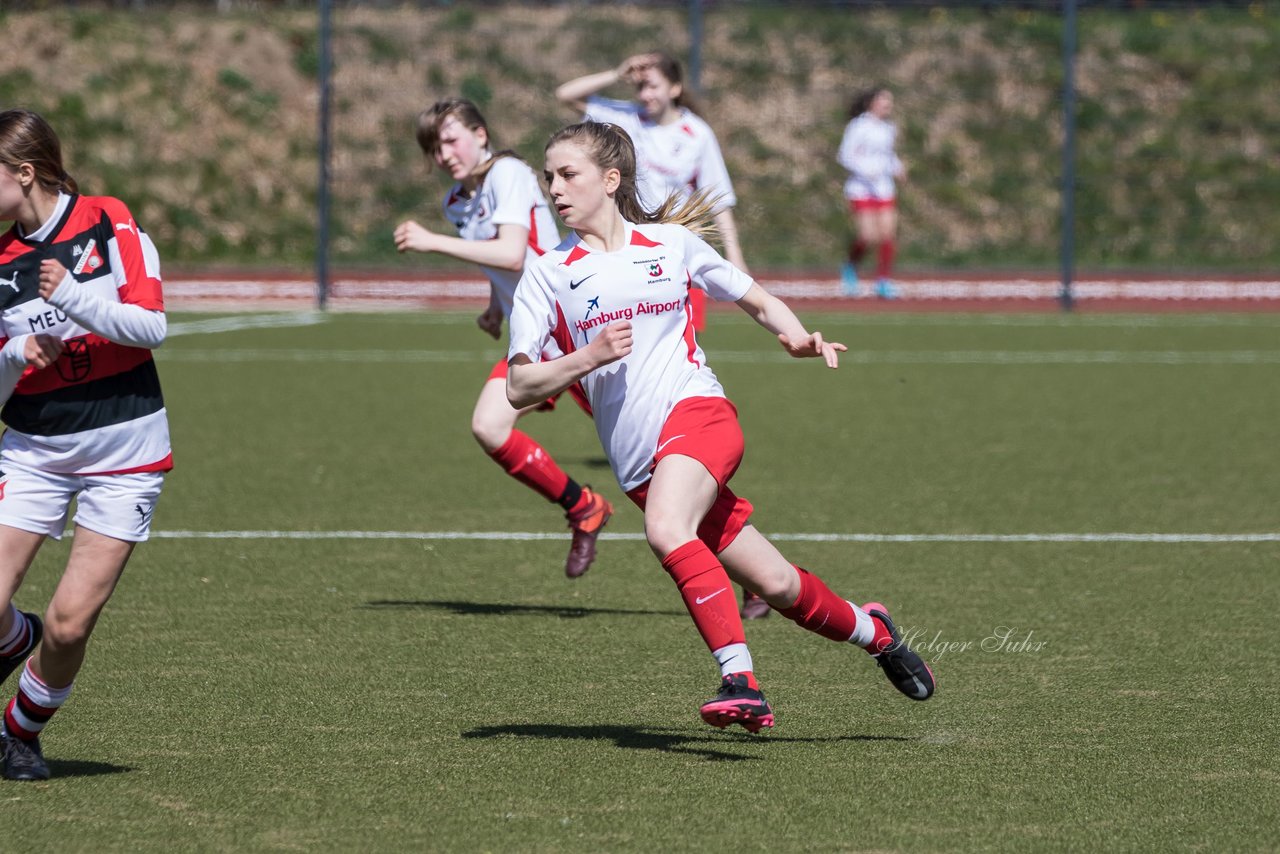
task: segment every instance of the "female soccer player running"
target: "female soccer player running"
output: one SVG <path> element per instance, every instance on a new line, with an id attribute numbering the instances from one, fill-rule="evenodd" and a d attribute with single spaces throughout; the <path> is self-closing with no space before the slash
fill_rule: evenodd
<path id="1" fill-rule="evenodd" d="M 510 314 L 515 287 L 527 262 L 558 244 L 559 234 L 534 172 L 511 151 L 493 152 L 487 124 L 475 104 L 461 98 L 438 101 L 419 116 L 416 140 L 428 159 L 456 179 L 444 200 L 444 214 L 456 227 L 460 237 L 440 236 L 412 220 L 401 223 L 393 234 L 398 251 L 436 252 L 479 265 L 491 283 L 489 307 L 476 319 L 480 328 L 495 339 L 500 338 L 503 321 Z M 472 433 L 485 452 L 512 477 L 563 508 L 573 537 L 565 565 L 565 574 L 574 579 L 587 572 L 596 556 L 596 539 L 614 511 L 612 505 L 601 496 L 568 476 L 541 445 L 514 426 L 522 415 L 535 410 L 549 410 L 555 406 L 554 395 L 518 410 L 509 405 L 505 393 L 507 362 L 501 359 L 493 368 L 477 400 L 472 417 Z"/>
<path id="2" fill-rule="evenodd" d="M 745 273 L 749 272 L 742 252 L 733 211 L 737 199 L 716 137 L 710 126 L 695 113 L 690 93 L 684 88 L 682 66 L 666 53 L 657 52 L 629 56 L 617 68 L 580 77 L 562 84 L 554 93 L 559 101 L 584 113 L 584 120 L 612 123 L 624 129 L 636 145 L 639 203 L 655 210 L 672 192 L 684 199 L 697 191 L 716 201 L 715 230 L 723 243 L 727 259 Z M 767 603 L 745 589 L 741 614 L 746 619 L 764 618 L 770 613 Z M 690 295 L 694 330 L 701 333 L 705 326 L 705 292 L 695 288 Z M 601 98 L 598 93 L 621 81 L 635 88 L 635 100 L 629 101 Z"/>
<path id="3" fill-rule="evenodd" d="M 166 332 L 158 256 L 152 243 L 119 199 L 78 195 L 76 184 L 64 171 L 58 138 L 42 117 L 26 110 L 0 111 L 0 219 L 15 223 L 0 239 L 0 415 L 6 426 L 0 449 L 0 682 L 26 661 L 3 715 L 3 775 L 11 780 L 43 780 L 50 776 L 40 745 L 40 733 L 69 696 L 90 635 L 136 544 L 146 540 L 165 472 L 172 468 L 167 417 L 151 350 L 163 342 Z M 17 610 L 11 602 L 43 541 L 62 537 L 72 499 L 76 499 L 75 535 L 68 562 L 43 618 Z"/>
<path id="4" fill-rule="evenodd" d="M 572 232 L 565 241 L 525 269 L 513 308 L 507 394 L 513 405 L 523 407 L 580 381 L 593 408 L 598 435 L 620 485 L 644 511 L 646 539 L 679 589 L 688 611 L 721 670 L 720 692 L 700 708 L 704 721 L 721 728 L 735 722 L 754 732 L 773 725 L 773 713 L 757 683 L 740 616 L 728 592 L 731 578 L 764 597 L 780 613 L 821 636 L 867 648 L 899 691 L 916 700 L 927 700 L 935 690 L 933 677 L 923 660 L 902 642 L 884 606 L 873 602 L 861 608 L 833 593 L 818 577 L 790 563 L 748 521 L 753 505 L 733 493 L 727 484 L 741 460 L 744 442 L 735 412 L 695 339 L 688 308 L 689 289 L 702 287 L 714 298 L 733 301 L 777 338 L 791 356 L 820 358 L 833 369 L 844 347 L 807 331 L 788 307 L 723 258 L 686 226 L 705 221 L 709 210 L 700 196 L 680 204 L 674 197 L 652 213 L 637 201 L 635 151 L 626 132 L 613 125 L 587 122 L 557 131 L 546 147 L 546 176 L 553 205 Z"/>
<path id="5" fill-rule="evenodd" d="M 854 98 L 837 157 L 838 161 L 849 173 L 843 188 L 855 233 L 849 245 L 847 261 L 842 268 L 842 287 L 847 296 L 857 296 L 859 288 L 857 266 L 871 246 L 878 247 L 875 294 L 887 300 L 897 296 L 891 277 L 896 248 L 897 213 L 895 179 L 905 179 L 906 169 L 895 152 L 896 126 L 888 120 L 893 111 L 893 94 L 883 87 L 876 87 L 861 93 Z"/>

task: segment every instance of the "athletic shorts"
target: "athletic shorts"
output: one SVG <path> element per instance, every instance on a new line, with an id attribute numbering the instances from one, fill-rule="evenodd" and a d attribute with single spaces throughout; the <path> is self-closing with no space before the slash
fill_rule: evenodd
<path id="1" fill-rule="evenodd" d="M 868 211 L 883 210 L 890 210 L 896 208 L 896 199 L 892 197 L 888 198 L 857 198 L 848 200 L 849 210 L 853 213 Z"/>
<path id="2" fill-rule="evenodd" d="M 97 475 L 74 475 L 49 473 L 2 462 L 0 468 L 0 524 L 19 529 L 60 539 L 65 530 L 73 498 L 77 502 L 74 523 L 97 533 L 127 542 L 142 542 L 148 539 L 153 512 L 162 489 L 164 476 L 161 472 Z"/>
<path id="3" fill-rule="evenodd" d="M 698 536 L 716 555 L 728 547 L 746 525 L 754 508 L 750 502 L 734 494 L 726 484 L 739 467 L 744 451 L 744 441 L 735 406 L 726 399 L 718 397 L 699 397 L 683 400 L 677 404 L 667 418 L 660 434 L 654 464 L 673 453 L 697 459 L 715 479 L 720 488 L 719 494 L 697 530 Z M 643 511 L 647 498 L 649 481 L 626 493 Z"/>
<path id="4" fill-rule="evenodd" d="M 566 391 L 588 416 L 592 416 L 592 409 L 579 383 L 573 383 Z M 487 380 L 501 379 L 505 381 L 508 373 L 508 363 L 507 359 L 502 359 L 493 366 Z M 549 398 L 537 406 L 535 411 L 544 412 L 554 411 L 559 397 L 563 392 Z"/>

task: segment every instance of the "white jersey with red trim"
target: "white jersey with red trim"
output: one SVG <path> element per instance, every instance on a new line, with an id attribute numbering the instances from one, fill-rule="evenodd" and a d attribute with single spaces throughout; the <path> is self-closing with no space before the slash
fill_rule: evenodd
<path id="1" fill-rule="evenodd" d="M 117 199 L 61 194 L 53 215 L 35 234 L 23 235 L 16 224 L 0 237 L 0 348 L 19 335 L 48 334 L 62 338 L 66 349 L 54 364 L 40 371 L 26 366 L 0 414 L 7 428 L 0 443 L 3 459 L 34 469 L 63 474 L 102 474 L 167 470 L 172 468 L 166 410 L 150 348 L 119 344 L 85 328 L 97 325 L 91 315 L 77 314 L 80 322 L 38 294 L 41 259 L 56 259 L 70 272 L 62 287 L 81 294 L 77 303 L 88 307 L 129 305 L 160 313 L 164 308 L 158 255 L 150 238 L 138 226 L 125 205 Z"/>
<path id="2" fill-rule="evenodd" d="M 612 253 L 593 250 L 573 232 L 565 241 L 524 270 L 511 319 L 509 358 L 521 353 L 537 363 L 545 352 L 569 353 L 585 346 L 609 323 L 626 319 L 633 324 L 633 351 L 622 359 L 592 372 L 580 381 L 591 406 L 598 435 L 617 479 L 625 492 L 649 480 L 662 424 L 678 401 L 694 397 L 724 397 L 724 391 L 695 339 L 689 303 L 690 288 L 700 288 L 719 301 L 736 301 L 745 295 L 754 281 L 720 256 L 712 247 L 681 225 L 626 223 L 626 246 Z"/>
<path id="3" fill-rule="evenodd" d="M 498 226 L 505 224 L 522 226 L 529 230 L 526 263 L 555 247 L 561 241 L 554 217 L 540 188 L 537 176 L 527 164 L 515 157 L 505 156 L 495 161 L 474 196 L 469 194 L 457 183 L 444 198 L 444 213 L 457 230 L 460 237 L 467 240 L 488 240 L 498 237 Z M 520 278 L 519 272 L 480 265 L 497 294 L 505 317 L 510 316 L 515 288 Z"/>
<path id="4" fill-rule="evenodd" d="M 867 112 L 849 121 L 846 126 L 836 160 L 850 173 L 844 185 L 844 197 L 850 200 L 895 199 L 895 177 L 901 174 L 902 165 L 894 150 L 897 130 L 895 125 Z"/>
<path id="5" fill-rule="evenodd" d="M 718 199 L 717 210 L 736 206 L 736 196 L 715 134 L 706 122 L 687 109 L 681 108 L 679 120 L 665 125 L 652 122 L 635 102 L 592 97 L 588 99 L 584 118 L 594 121 L 615 124 L 627 131 L 637 149 L 637 181 L 642 203 L 649 210 L 656 209 L 673 191 L 684 198 L 696 191 L 705 189 Z"/>

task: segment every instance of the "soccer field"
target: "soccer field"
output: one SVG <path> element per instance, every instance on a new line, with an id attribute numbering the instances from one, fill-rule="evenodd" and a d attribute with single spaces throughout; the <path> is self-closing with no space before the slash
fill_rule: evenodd
<path id="1" fill-rule="evenodd" d="M 853 851 L 1273 849 L 1280 817 L 1277 701 L 1280 528 L 1276 438 L 1280 415 L 1280 315 L 805 315 L 806 322 L 851 348 L 838 372 L 786 358 L 768 333 L 735 315 L 715 315 L 702 344 L 742 418 L 748 450 L 733 487 L 756 504 L 755 524 L 798 562 L 856 601 L 883 600 L 939 678 L 936 698 L 912 704 L 891 688 L 864 652 L 811 635 L 777 615 L 746 625 L 759 677 L 778 717 L 775 731 L 757 736 L 706 727 L 696 712 L 719 678 L 673 586 L 641 539 L 641 516 L 614 484 L 588 419 L 569 403 L 521 422 L 576 477 L 600 487 L 619 508 L 592 572 L 574 582 L 561 574 L 567 536 L 561 514 L 486 461 L 468 432 L 474 396 L 501 348 L 476 331 L 471 314 L 171 316 L 172 336 L 158 355 L 176 452 L 151 541 L 138 551 L 100 624 L 74 696 L 45 732 L 51 782 L 0 785 L 7 841 L 51 851 Z M 16 602 L 42 611 L 66 557 L 66 543 L 46 545 Z"/>

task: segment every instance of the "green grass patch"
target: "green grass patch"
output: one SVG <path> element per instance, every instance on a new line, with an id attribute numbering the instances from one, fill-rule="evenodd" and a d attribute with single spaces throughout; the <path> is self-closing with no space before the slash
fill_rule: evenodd
<path id="1" fill-rule="evenodd" d="M 910 703 L 890 689 L 863 652 L 814 637 L 777 616 L 747 627 L 759 674 L 778 715 L 778 729 L 762 738 L 710 730 L 695 715 L 717 675 L 669 581 L 642 541 L 603 541 L 597 566 L 575 583 L 560 572 L 567 541 L 156 539 L 140 548 L 100 623 L 75 695 L 45 733 L 54 780 L 1 786 L 8 820 L 56 851 L 195 850 L 700 851 L 725 842 L 725 803 L 731 803 L 733 845 L 756 851 L 1269 848 L 1275 821 L 1278 644 L 1272 631 L 1280 590 L 1271 580 L 1280 543 L 779 542 L 784 553 L 854 599 L 883 598 L 933 662 L 941 689 L 929 704 Z M 812 316 L 807 321 L 851 348 L 838 372 L 786 359 L 766 333 L 738 316 L 714 314 L 703 345 L 741 415 L 748 451 L 733 488 L 756 503 L 755 523 L 766 533 L 1275 533 L 1280 487 L 1274 463 L 1276 320 L 1273 316 Z M 158 354 L 178 461 L 156 515 L 156 531 L 564 531 L 560 512 L 504 476 L 476 447 L 467 430 L 474 396 L 501 348 L 475 332 L 471 314 L 332 315 L 316 326 L 174 336 Z M 614 485 L 587 417 L 565 405 L 521 422 L 573 475 L 596 485 L 620 508 L 609 532 L 639 533 L 642 520 Z M 68 546 L 48 544 L 16 601 L 40 609 L 55 586 Z"/>

